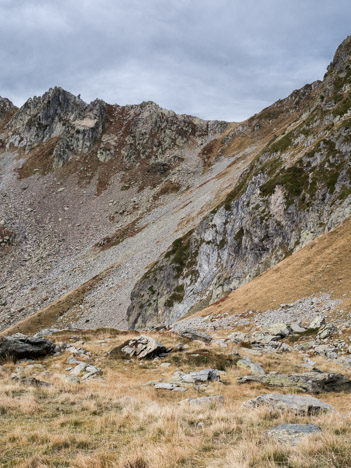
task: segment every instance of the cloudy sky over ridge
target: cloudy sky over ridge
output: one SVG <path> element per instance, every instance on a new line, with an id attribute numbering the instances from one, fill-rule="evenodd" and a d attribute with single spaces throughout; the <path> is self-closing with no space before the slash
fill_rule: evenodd
<path id="1" fill-rule="evenodd" d="M 351 0 L 93 0 L 0 0 L 0 31 L 1 49 L 0 95 L 9 98 L 19 106 L 30 96 L 41 94 L 57 84 L 89 101 L 99 97 L 110 103 L 133 104 L 146 100 L 153 100 L 163 107 L 209 119 L 242 120 L 307 83 L 323 77 L 326 68 L 339 44 L 351 31 Z"/>

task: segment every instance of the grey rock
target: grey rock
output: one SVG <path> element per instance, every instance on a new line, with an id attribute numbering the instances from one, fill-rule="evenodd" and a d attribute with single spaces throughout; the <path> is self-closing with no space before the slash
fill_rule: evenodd
<path id="1" fill-rule="evenodd" d="M 175 384 L 169 383 L 159 383 L 154 386 L 155 389 L 169 390 L 174 391 L 186 392 L 184 391 L 188 390 L 184 387 L 179 386 Z"/>
<path id="2" fill-rule="evenodd" d="M 29 385 L 37 387 L 50 387 L 52 384 L 37 379 L 33 377 L 20 377 L 16 373 L 12 379 L 15 381 L 25 385 Z"/>
<path id="3" fill-rule="evenodd" d="M 293 332 L 292 331 L 291 327 L 287 324 L 280 322 L 281 323 L 277 323 L 270 325 L 267 329 L 268 334 L 275 336 L 279 336 L 279 337 L 283 338 L 291 334 Z"/>
<path id="4" fill-rule="evenodd" d="M 192 406 L 205 406 L 213 404 L 224 404 L 224 396 L 222 395 L 215 395 L 211 396 L 208 396 L 196 398 L 188 398 L 180 402 L 181 404 L 186 403 L 191 405 Z"/>
<path id="5" fill-rule="evenodd" d="M 0 359 L 12 359 L 16 360 L 21 359 L 33 359 L 55 354 L 56 350 L 56 345 L 52 342 L 44 338 L 40 338 L 28 337 L 22 334 L 15 334 L 15 335 L 4 337 L 0 337 Z"/>
<path id="6" fill-rule="evenodd" d="M 90 364 L 86 363 L 83 362 L 79 364 L 74 368 L 70 371 L 70 374 L 75 376 L 79 376 L 89 365 Z"/>
<path id="7" fill-rule="evenodd" d="M 212 340 L 212 336 L 205 332 L 189 328 L 186 328 L 186 329 L 179 332 L 179 335 L 183 337 L 188 338 L 192 340 L 197 340 L 202 341 L 206 343 L 210 343 Z"/>
<path id="8" fill-rule="evenodd" d="M 312 349 L 315 345 L 316 344 L 314 340 L 311 340 L 295 345 L 295 348 L 300 351 L 306 351 Z"/>
<path id="9" fill-rule="evenodd" d="M 250 369 L 253 375 L 264 375 L 266 374 L 261 365 L 257 363 L 253 363 L 248 357 L 243 358 L 245 359 L 239 359 L 236 364 L 238 367 Z"/>
<path id="10" fill-rule="evenodd" d="M 111 357 L 117 356 L 118 357 L 121 353 L 132 358 L 133 357 L 140 359 L 152 359 L 161 355 L 164 355 L 168 351 L 166 347 L 159 342 L 153 338 L 145 336 L 141 336 L 138 338 L 129 340 L 121 345 L 113 349 L 110 353 Z"/>
<path id="11" fill-rule="evenodd" d="M 315 434 L 321 432 L 321 428 L 319 426 L 308 424 L 282 424 L 284 425 L 277 426 L 271 429 L 266 432 L 267 437 L 281 443 L 292 445 L 298 444 L 301 440 L 310 435 Z"/>
<path id="12" fill-rule="evenodd" d="M 318 316 L 309 324 L 308 329 L 318 329 L 326 325 L 326 320 L 324 317 Z"/>
<path id="13" fill-rule="evenodd" d="M 337 328 L 334 324 L 330 324 L 320 329 L 317 335 L 317 339 L 323 340 L 322 339 L 328 338 L 333 335 L 337 332 Z"/>
<path id="14" fill-rule="evenodd" d="M 311 392 L 315 393 L 326 392 L 330 392 L 351 391 L 351 380 L 350 380 L 342 374 L 313 371 L 312 372 L 292 374 L 269 374 L 261 376 L 255 375 L 246 376 L 238 379 L 239 383 L 257 382 L 267 386 L 276 387 L 293 388 L 305 392 Z"/>
<path id="15" fill-rule="evenodd" d="M 204 370 L 193 372 L 187 374 L 180 371 L 176 371 L 170 380 L 171 383 L 184 384 L 206 383 L 207 382 L 219 381 L 220 379 L 219 371 L 216 369 L 204 369 Z"/>
<path id="16" fill-rule="evenodd" d="M 302 333 L 306 331 L 306 329 L 301 326 L 301 322 L 294 322 L 290 324 L 290 327 L 294 334 L 295 333 Z"/>
<path id="17" fill-rule="evenodd" d="M 315 354 L 319 355 L 324 356 L 331 359 L 337 359 L 338 355 L 338 349 L 334 347 L 327 345 L 316 345 L 313 350 Z"/>
<path id="18" fill-rule="evenodd" d="M 249 337 L 247 333 L 242 332 L 238 331 L 240 332 L 235 332 L 230 335 L 229 334 L 229 339 L 233 342 L 237 344 L 242 343 L 240 342 L 247 343 L 249 342 Z"/>
<path id="19" fill-rule="evenodd" d="M 334 407 L 315 398 L 310 396 L 302 396 L 290 394 L 282 394 L 275 393 L 269 394 L 261 395 L 244 403 L 244 407 L 255 407 L 253 408 L 264 406 L 270 409 L 287 410 L 299 415 L 314 415 L 322 412 L 333 411 Z"/>

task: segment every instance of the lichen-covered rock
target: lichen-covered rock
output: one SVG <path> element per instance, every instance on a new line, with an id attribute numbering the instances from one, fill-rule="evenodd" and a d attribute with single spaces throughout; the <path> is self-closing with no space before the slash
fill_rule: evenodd
<path id="1" fill-rule="evenodd" d="M 256 382 L 271 387 L 276 387 L 291 388 L 305 392 L 321 393 L 322 392 L 330 392 L 351 391 L 351 380 L 341 374 L 336 373 L 316 372 L 306 372 L 308 373 L 286 374 L 278 374 L 252 375 L 238 378 L 238 383 L 244 384 L 242 383 Z"/>
<path id="2" fill-rule="evenodd" d="M 321 432 L 321 428 L 319 426 L 308 424 L 282 424 L 284 425 L 277 426 L 267 431 L 266 434 L 268 438 L 273 439 L 278 442 L 290 445 L 295 445 L 308 436 Z"/>
<path id="3" fill-rule="evenodd" d="M 277 323 L 273 324 L 267 328 L 267 332 L 271 335 L 276 336 L 283 338 L 291 334 L 292 333 L 292 329 L 289 324 L 281 323 Z"/>
<path id="4" fill-rule="evenodd" d="M 222 395 L 211 395 L 213 396 L 208 396 L 196 398 L 188 398 L 186 399 L 181 401 L 180 404 L 184 404 L 184 403 L 188 404 L 192 406 L 202 406 L 215 405 L 220 404 L 220 405 L 224 404 L 224 396 Z"/>
<path id="5" fill-rule="evenodd" d="M 254 408 L 263 406 L 273 410 L 284 410 L 292 412 L 299 415 L 313 415 L 334 410 L 333 406 L 330 405 L 310 396 L 302 396 L 290 394 L 269 394 L 261 395 L 244 403 L 243 407 L 252 407 Z"/>

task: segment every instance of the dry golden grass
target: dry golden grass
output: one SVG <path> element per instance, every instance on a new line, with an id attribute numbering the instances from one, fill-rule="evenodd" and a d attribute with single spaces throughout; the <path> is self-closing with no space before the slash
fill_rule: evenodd
<path id="1" fill-rule="evenodd" d="M 10 381 L 9 374 L 19 364 L 7 363 L 0 382 L 0 466 L 28 468 L 49 467 L 100 468 L 233 467 L 311 467 L 326 468 L 351 466 L 351 448 L 349 442 L 351 433 L 350 396 L 345 394 L 321 394 L 322 400 L 332 404 L 340 411 L 334 414 L 306 417 L 280 412 L 270 412 L 265 409 L 252 410 L 242 409 L 243 402 L 260 394 L 275 391 L 256 384 L 239 386 L 235 380 L 248 371 L 233 366 L 221 373 L 222 383 L 211 383 L 206 393 L 191 388 L 185 393 L 158 391 L 150 386 L 141 386 L 146 381 L 163 379 L 167 381 L 177 368 L 173 362 L 169 368 L 162 367 L 156 362 L 139 363 L 108 359 L 106 353 L 134 334 L 116 334 L 111 330 L 80 333 L 79 339 L 84 341 L 83 347 L 92 353 L 91 361 L 103 369 L 103 378 L 80 384 L 63 384 L 55 374 L 64 374 L 68 352 L 42 361 L 43 369 L 27 369 L 28 363 L 22 363 L 24 375 L 34 375 L 39 379 L 54 383 L 52 387 L 35 388 Z M 278 445 L 266 439 L 265 430 L 287 422 L 319 424 L 324 431 L 295 448 Z M 279 371 L 301 371 L 302 355 L 287 354 L 283 356 L 267 355 L 253 359 L 262 364 L 265 369 Z M 176 404 L 183 398 L 222 393 L 226 404 L 195 408 L 184 404 Z M 165 333 L 154 336 L 167 345 L 174 345 L 180 339 Z M 56 341 L 74 342 L 77 338 L 70 333 L 55 336 Z M 234 352 L 232 348 L 223 349 L 210 346 L 208 351 L 214 355 Z M 341 371 L 337 364 L 332 365 L 317 357 L 318 366 Z M 197 351 L 206 345 L 190 342 L 188 352 Z M 186 361 L 180 366 L 183 371 L 194 370 L 194 364 Z M 172 362 L 171 355 L 164 361 Z M 208 367 L 199 365 L 197 369 Z"/>

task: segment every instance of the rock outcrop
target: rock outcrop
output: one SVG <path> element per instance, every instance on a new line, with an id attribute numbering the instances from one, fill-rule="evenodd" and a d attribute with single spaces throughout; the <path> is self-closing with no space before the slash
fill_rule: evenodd
<path id="1" fill-rule="evenodd" d="M 6 337 L 0 337 L 0 359 L 12 359 L 16 360 L 21 359 L 34 359 L 54 354 L 56 351 L 56 345 L 52 342 L 44 338 L 29 337 L 21 334 L 18 334 Z"/>
<path id="2" fill-rule="evenodd" d="M 106 105 L 103 101 L 97 100 L 87 105 L 84 101 L 59 87 L 55 87 L 39 97 L 30 98 L 11 119 L 7 126 L 8 134 L 6 138 L 6 147 L 22 148 L 27 153 L 35 147 L 44 142 L 55 139 L 53 154 L 53 167 L 60 167 L 75 154 L 89 152 L 101 134 L 105 117 L 105 109 Z"/>
<path id="3" fill-rule="evenodd" d="M 205 306 L 247 282 L 299 249 L 318 236 L 331 230 L 351 215 L 351 125 L 349 115 L 351 100 L 351 73 L 349 63 L 351 55 L 351 38 L 348 38 L 337 52 L 323 82 L 316 83 L 304 92 L 305 101 L 296 122 L 278 136 L 274 137 L 254 160 L 222 204 L 205 217 L 198 227 L 173 243 L 136 285 L 131 295 L 131 304 L 128 310 L 129 327 L 138 328 L 159 324 L 170 325 L 194 307 Z M 151 285 L 153 293 L 149 291 Z"/>

